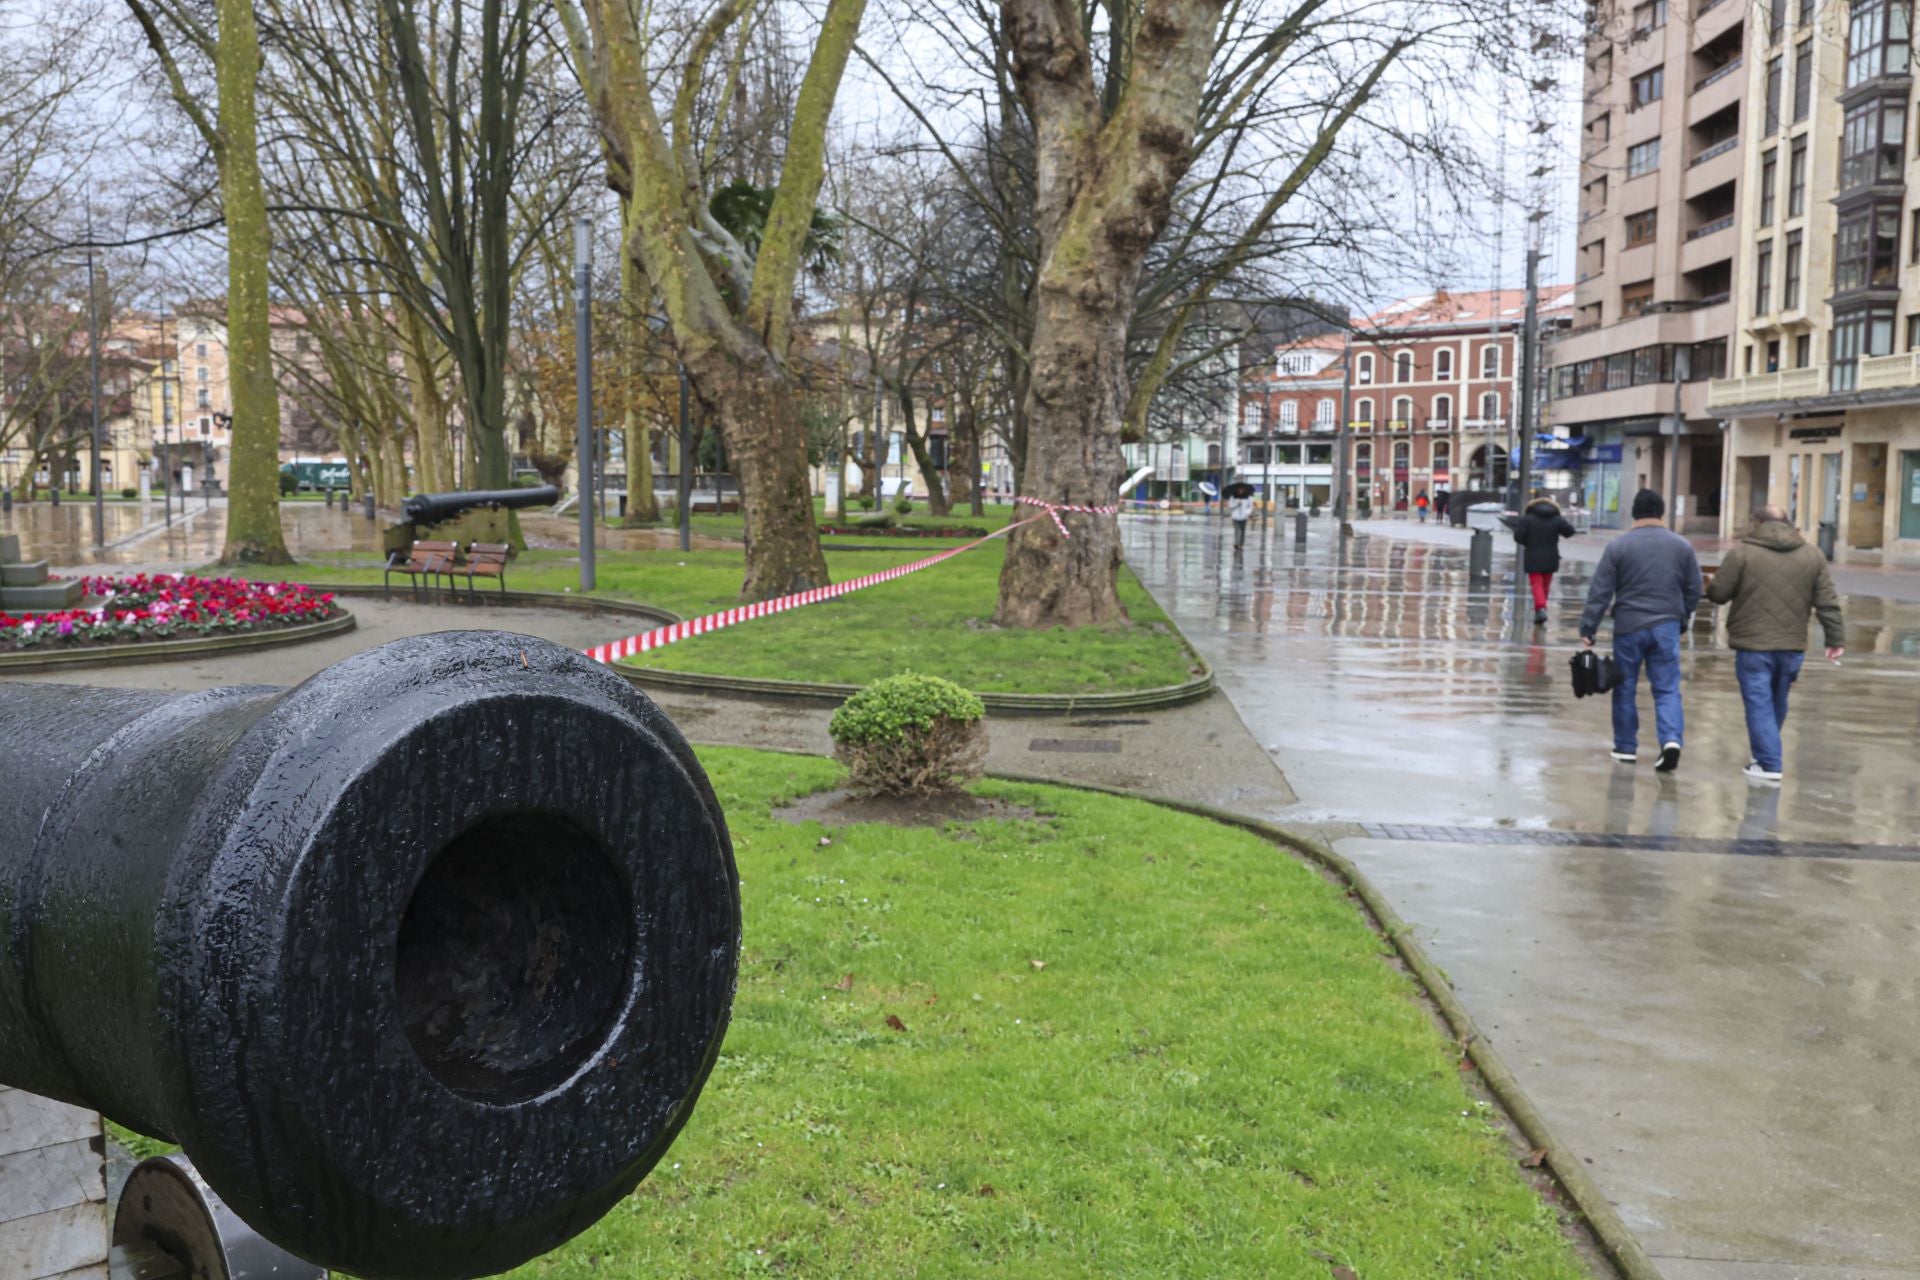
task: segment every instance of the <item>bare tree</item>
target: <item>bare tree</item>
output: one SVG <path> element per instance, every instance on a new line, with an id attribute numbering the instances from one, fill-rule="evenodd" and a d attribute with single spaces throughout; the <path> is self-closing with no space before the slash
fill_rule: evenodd
<path id="1" fill-rule="evenodd" d="M 757 242 L 749 246 L 717 218 L 711 203 L 723 176 L 695 112 L 716 69 L 731 84 L 754 26 L 772 6 L 765 0 L 719 0 L 688 25 L 670 59 L 660 61 L 666 34 L 642 29 L 636 9 L 620 0 L 558 0 L 573 45 L 579 77 L 600 124 L 608 156 L 609 184 L 622 196 L 625 246 L 663 307 L 695 392 L 718 425 L 740 481 L 748 542 L 743 599 L 763 599 L 826 582 L 827 571 L 814 518 L 807 464 L 807 437 L 789 357 L 795 294 L 814 237 L 830 116 L 866 0 L 827 0 L 786 126 L 778 176 Z"/>

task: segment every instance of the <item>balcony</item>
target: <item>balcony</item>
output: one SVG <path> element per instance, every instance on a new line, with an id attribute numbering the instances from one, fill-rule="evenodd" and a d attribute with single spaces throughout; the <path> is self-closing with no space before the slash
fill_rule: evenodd
<path id="1" fill-rule="evenodd" d="M 1734 135 L 1706 148 L 1691 159 L 1683 181 L 1683 198 L 1693 200 L 1717 188 L 1736 181 L 1741 172 L 1743 158 L 1740 148 L 1740 136 Z"/>
<path id="2" fill-rule="evenodd" d="M 1863 357 L 1858 361 L 1857 389 L 1865 391 L 1920 385 L 1920 350 L 1885 356 Z"/>
<path id="3" fill-rule="evenodd" d="M 1711 380 L 1707 404 L 1710 411 L 1749 404 L 1764 403 L 1825 394 L 1828 385 L 1826 365 L 1815 365 L 1803 368 L 1742 377 Z M 1878 358 L 1906 360 L 1907 356 Z"/>
<path id="4" fill-rule="evenodd" d="M 1689 126 L 1695 126 L 1743 100 L 1747 81 L 1742 71 L 1744 59 L 1736 58 L 1695 82 L 1687 103 L 1686 121 Z"/>
<path id="5" fill-rule="evenodd" d="M 1688 232 L 1680 253 L 1680 266 L 1683 273 L 1698 271 L 1716 264 L 1731 261 L 1738 246 L 1733 214 L 1707 223 Z"/>
<path id="6" fill-rule="evenodd" d="M 1716 0 L 1696 10 L 1689 43 L 1692 49 L 1697 51 L 1711 45 L 1720 37 L 1742 24 L 1747 8 L 1745 4 L 1729 3 L 1725 0 Z"/>
<path id="7" fill-rule="evenodd" d="M 1454 424 L 1452 420 L 1448 418 L 1429 417 L 1426 421 L 1426 428 L 1432 433 L 1446 433 L 1453 430 Z"/>
<path id="8" fill-rule="evenodd" d="M 1371 420 L 1350 422 L 1348 428 L 1350 432 L 1358 434 L 1367 434 L 1373 431 L 1374 424 Z"/>
<path id="9" fill-rule="evenodd" d="M 1394 433 L 1408 433 L 1412 428 L 1411 420 L 1396 419 L 1387 421 L 1385 425 L 1387 431 Z"/>

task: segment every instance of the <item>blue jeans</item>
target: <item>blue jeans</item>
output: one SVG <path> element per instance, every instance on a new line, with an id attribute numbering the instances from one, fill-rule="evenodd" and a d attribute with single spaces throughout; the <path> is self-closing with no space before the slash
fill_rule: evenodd
<path id="1" fill-rule="evenodd" d="M 1742 651 L 1736 651 L 1736 673 L 1743 700 L 1752 758 L 1769 772 L 1780 772 L 1782 768 L 1781 731 L 1787 718 L 1790 689 L 1801 670 L 1805 653 L 1797 651 Z"/>
<path id="2" fill-rule="evenodd" d="M 1643 663 L 1653 694 L 1659 745 L 1683 743 L 1684 721 L 1680 690 L 1680 650 L 1681 622 L 1671 621 L 1614 637 L 1614 657 L 1621 678 L 1612 691 L 1612 713 L 1615 751 L 1635 753 L 1639 724 L 1636 700 L 1640 671 Z"/>

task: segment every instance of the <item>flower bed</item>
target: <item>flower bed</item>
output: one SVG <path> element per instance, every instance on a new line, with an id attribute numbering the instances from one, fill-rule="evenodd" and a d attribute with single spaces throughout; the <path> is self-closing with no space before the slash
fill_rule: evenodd
<path id="1" fill-rule="evenodd" d="M 97 601 L 89 607 L 16 616 L 0 611 L 0 653 L 39 647 L 88 647 L 261 631 L 330 620 L 342 612 L 332 596 L 298 584 L 202 578 L 181 574 L 92 576 L 82 579 L 84 595 Z"/>

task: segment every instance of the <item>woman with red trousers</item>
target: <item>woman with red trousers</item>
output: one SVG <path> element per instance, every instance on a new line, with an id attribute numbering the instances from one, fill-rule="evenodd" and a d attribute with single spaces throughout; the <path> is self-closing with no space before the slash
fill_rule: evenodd
<path id="1" fill-rule="evenodd" d="M 1552 580 L 1560 565 L 1559 541 L 1576 535 L 1576 530 L 1553 501 L 1545 496 L 1537 496 L 1519 517 L 1509 521 L 1516 542 L 1522 549 L 1535 610 L 1534 621 L 1536 626 L 1544 624 L 1548 617 L 1547 603 Z"/>

